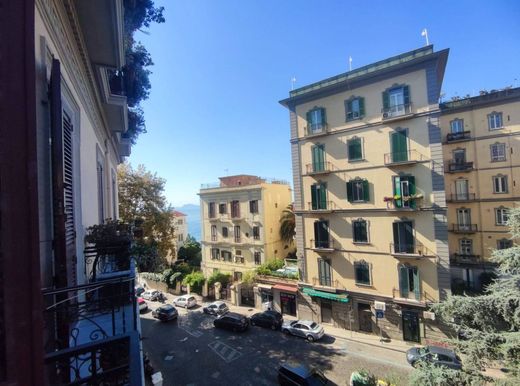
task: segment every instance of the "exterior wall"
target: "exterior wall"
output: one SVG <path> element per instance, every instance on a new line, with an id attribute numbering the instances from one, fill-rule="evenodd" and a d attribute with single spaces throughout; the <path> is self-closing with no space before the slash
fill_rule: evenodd
<path id="1" fill-rule="evenodd" d="M 223 272 L 232 273 L 239 272 L 243 274 L 256 268 L 254 257 L 254 252 L 261 252 L 261 263 L 275 257 L 284 257 L 285 246 L 280 240 L 278 232 L 278 223 L 281 211 L 291 203 L 290 187 L 284 184 L 275 184 L 262 183 L 262 184 L 206 189 L 200 192 L 201 201 L 202 233 L 202 268 L 205 275 L 209 276 L 217 269 Z M 233 261 L 211 260 L 211 248 L 217 248 L 221 251 L 231 251 Z M 230 202 L 238 199 L 240 207 L 240 218 L 232 220 Z M 241 237 L 240 243 L 234 241 L 234 225 L 240 225 Z M 250 213 L 249 202 L 253 200 L 258 200 L 258 213 Z M 215 202 L 215 219 L 209 219 L 209 202 Z M 218 204 L 226 203 L 228 212 L 224 215 L 219 215 Z M 253 237 L 253 226 L 260 226 L 260 237 L 257 241 Z M 241 251 L 245 263 L 235 262 L 236 250 Z M 217 240 L 211 240 L 211 225 L 217 226 Z M 223 227 L 228 227 L 228 237 L 224 238 L 222 232 Z"/>
<path id="2" fill-rule="evenodd" d="M 449 232 L 449 247 L 452 260 L 452 278 L 459 282 L 468 280 L 466 270 L 470 269 L 473 283 L 467 283 L 471 288 L 480 289 L 480 275 L 484 272 L 490 272 L 494 268 L 488 263 L 493 249 L 496 249 L 498 240 L 511 238 L 506 226 L 496 224 L 495 209 L 501 207 L 510 208 L 518 206 L 520 201 L 520 189 L 516 184 L 520 177 L 520 142 L 520 89 L 511 89 L 449 103 L 442 105 L 441 123 L 445 164 L 453 160 L 453 150 L 464 149 L 466 153 L 466 161 L 474 163 L 468 171 L 445 173 L 446 196 L 450 199 L 455 195 L 455 181 L 460 180 L 468 180 L 468 200 L 448 200 L 448 221 L 450 228 L 457 223 L 457 209 L 466 208 L 471 212 L 471 223 L 476 225 L 476 232 Z M 448 136 L 451 132 L 450 123 L 455 119 L 462 119 L 467 138 L 459 141 L 449 140 Z M 463 260 L 454 254 L 460 253 L 460 239 L 472 240 L 473 258 Z M 506 161 L 492 161 L 491 156 L 491 144 L 505 143 Z M 492 112 L 502 112 L 503 128 L 491 131 L 488 126 L 488 115 Z M 507 176 L 507 193 L 493 193 L 493 176 Z"/>
<path id="3" fill-rule="evenodd" d="M 175 217 L 175 238 L 176 236 L 175 245 L 178 252 L 179 248 L 183 246 L 186 240 L 188 235 L 188 231 L 187 216 L 185 215 L 180 215 L 176 214 Z M 178 237 L 181 236 L 181 238 Z"/>

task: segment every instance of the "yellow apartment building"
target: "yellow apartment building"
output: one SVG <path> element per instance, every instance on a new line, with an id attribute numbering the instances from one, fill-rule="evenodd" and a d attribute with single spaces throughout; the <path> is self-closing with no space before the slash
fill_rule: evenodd
<path id="1" fill-rule="evenodd" d="M 465 98 L 441 104 L 441 124 L 444 154 L 446 197 L 448 207 L 449 243 L 453 292 L 469 289 L 479 290 L 486 284 L 493 269 L 493 265 L 489 260 L 492 249 L 503 249 L 512 246 L 512 240 L 505 223 L 507 219 L 507 209 L 518 206 L 520 201 L 520 188 L 515 185 L 520 179 L 520 88 L 510 88 L 498 91 L 482 92 L 480 96 Z"/>
<path id="2" fill-rule="evenodd" d="M 282 212 L 292 201 L 291 189 L 288 183 L 283 181 L 271 180 L 249 175 L 236 175 L 219 178 L 220 182 L 216 184 L 203 185 L 199 194 L 200 198 L 202 235 L 202 269 L 206 278 L 216 271 L 233 274 L 233 281 L 241 281 L 243 273 L 253 270 L 271 258 L 284 258 L 295 248 L 281 241 L 279 234 L 279 221 Z"/>
<path id="3" fill-rule="evenodd" d="M 434 52 L 433 46 L 427 46 L 290 91 L 290 97 L 279 102 L 290 110 L 291 143 L 296 219 L 296 241 L 302 281 L 298 297 L 298 316 L 344 328 L 380 334 L 384 337 L 418 342 L 437 339 L 438 331 L 427 308 L 429 303 L 445 298 L 450 290 L 447 218 L 444 185 L 442 147 L 438 100 L 449 50 Z"/>

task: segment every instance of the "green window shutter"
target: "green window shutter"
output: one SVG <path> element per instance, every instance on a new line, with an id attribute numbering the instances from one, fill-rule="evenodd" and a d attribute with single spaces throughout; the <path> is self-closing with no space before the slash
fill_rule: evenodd
<path id="1" fill-rule="evenodd" d="M 320 233 L 319 228 L 320 224 L 319 221 L 315 221 L 314 224 L 314 237 L 315 241 L 314 243 L 314 247 L 316 247 L 319 245 L 319 241 Z"/>
<path id="2" fill-rule="evenodd" d="M 317 145 L 312 147 L 312 162 L 313 172 L 317 172 L 325 170 L 324 169 L 324 145 Z"/>
<path id="3" fill-rule="evenodd" d="M 408 268 L 405 266 L 400 266 L 399 269 L 399 276 L 400 290 L 400 294 L 402 298 L 407 298 L 409 293 L 408 274 Z"/>
<path id="4" fill-rule="evenodd" d="M 361 138 L 355 138 L 348 141 L 348 159 L 351 160 L 358 160 L 362 158 L 362 153 Z"/>
<path id="5" fill-rule="evenodd" d="M 353 224 L 353 237 L 354 241 L 358 241 L 360 239 L 359 228 L 359 221 L 354 221 Z"/>
<path id="6" fill-rule="evenodd" d="M 322 183 L 319 187 L 319 209 L 327 209 L 326 194 L 327 193 L 326 184 Z"/>
<path id="7" fill-rule="evenodd" d="M 321 122 L 324 126 L 327 122 L 326 117 L 326 109 L 324 108 L 320 108 L 321 112 Z"/>
<path id="8" fill-rule="evenodd" d="M 386 111 L 387 110 L 390 108 L 390 104 L 389 95 L 388 91 L 384 91 L 382 94 L 383 105 L 383 109 Z"/>
<path id="9" fill-rule="evenodd" d="M 364 197 L 363 198 L 365 202 L 368 202 L 370 198 L 369 197 L 369 184 L 367 179 L 363 180 L 363 193 Z"/>
<path id="10" fill-rule="evenodd" d="M 307 122 L 308 130 L 310 133 L 310 128 L 312 121 L 311 115 L 312 111 L 313 110 L 306 112 L 306 116 Z"/>
<path id="11" fill-rule="evenodd" d="M 407 105 L 410 103 L 410 99 L 409 86 L 404 86 L 403 89 L 403 94 L 404 104 Z"/>
<path id="12" fill-rule="evenodd" d="M 360 98 L 359 99 L 359 107 L 360 115 L 361 117 L 365 116 L 365 111 L 364 98 L 362 97 Z"/>
<path id="13" fill-rule="evenodd" d="M 311 185 L 311 196 L 312 206 L 312 210 L 316 210 L 317 208 L 318 199 L 317 194 L 317 186 L 315 185 Z"/>
<path id="14" fill-rule="evenodd" d="M 347 121 L 351 119 L 352 118 L 351 109 L 351 101 L 347 101 L 347 99 L 344 103 L 345 107 L 345 113 L 346 119 Z"/>
<path id="15" fill-rule="evenodd" d="M 350 181 L 346 183 L 347 191 L 347 200 L 350 202 L 354 201 L 353 200 L 353 185 L 352 181 Z"/>
<path id="16" fill-rule="evenodd" d="M 421 300 L 420 281 L 420 277 L 418 267 L 413 267 L 413 272 L 414 288 L 414 292 L 416 300 L 420 301 Z"/>
<path id="17" fill-rule="evenodd" d="M 415 195 L 416 193 L 415 177 L 413 176 L 408 176 L 407 178 L 409 182 L 409 189 L 410 195 Z M 416 208 L 416 199 L 412 199 L 414 200 L 411 200 L 410 205 L 411 208 Z"/>
<path id="18" fill-rule="evenodd" d="M 364 221 L 359 223 L 360 225 L 359 224 L 360 231 L 359 229 L 360 234 L 360 238 L 363 242 L 367 242 L 368 240 L 367 229 L 367 225 L 366 221 Z"/>

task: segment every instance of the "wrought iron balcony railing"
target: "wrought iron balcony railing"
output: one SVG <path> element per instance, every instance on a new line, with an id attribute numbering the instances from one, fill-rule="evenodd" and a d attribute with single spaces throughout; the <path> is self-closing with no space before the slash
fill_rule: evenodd
<path id="1" fill-rule="evenodd" d="M 433 252 L 429 250 L 420 243 L 416 242 L 412 244 L 394 243 L 390 243 L 390 253 L 395 256 L 414 257 L 412 258 L 423 257 L 430 257 L 434 256 Z"/>
<path id="2" fill-rule="evenodd" d="M 407 103 L 409 104 L 402 104 L 391 106 L 387 108 L 383 108 L 381 111 L 382 113 L 382 117 L 384 120 L 398 117 L 412 113 L 412 103 Z"/>
<path id="3" fill-rule="evenodd" d="M 455 264 L 459 263 L 466 264 L 477 264 L 481 263 L 481 260 L 480 255 L 470 254 L 453 253 L 450 257 L 450 263 Z"/>
<path id="4" fill-rule="evenodd" d="M 328 124 L 326 123 L 318 123 L 314 124 L 308 124 L 308 125 L 305 129 L 305 135 L 307 136 L 311 136 L 323 134 L 328 133 L 329 129 Z"/>
<path id="5" fill-rule="evenodd" d="M 450 173 L 461 172 L 467 172 L 473 170 L 473 162 L 472 162 L 471 162 L 449 161 L 446 166 L 446 172 Z"/>
<path id="6" fill-rule="evenodd" d="M 472 201 L 476 199 L 476 197 L 475 193 L 456 193 L 454 194 L 450 194 L 446 196 L 446 201 L 449 202 L 461 202 Z"/>
<path id="7" fill-rule="evenodd" d="M 323 276 L 325 277 L 313 277 L 312 280 L 312 285 L 315 287 L 320 287 L 318 286 L 324 287 L 328 287 L 337 289 L 341 289 L 345 287 L 341 286 L 339 281 L 338 280 L 334 280 L 333 281 L 331 277 Z"/>
<path id="8" fill-rule="evenodd" d="M 319 240 L 313 240 L 315 239 L 310 240 L 311 244 L 311 248 L 318 251 L 329 252 L 334 250 L 334 240 L 330 238 L 329 239 Z"/>
<path id="9" fill-rule="evenodd" d="M 446 137 L 446 141 L 447 143 L 454 142 L 462 141 L 466 141 L 471 139 L 471 132 L 469 131 L 463 131 L 465 132 L 452 133 L 448 133 Z"/>
<path id="10" fill-rule="evenodd" d="M 401 165 L 412 164 L 427 160 L 425 159 L 427 158 L 416 150 L 412 149 L 407 151 L 397 152 L 392 152 L 384 154 L 384 162 L 386 166 L 393 165 Z"/>
<path id="11" fill-rule="evenodd" d="M 454 223 L 456 224 L 451 224 L 450 230 L 455 233 L 474 233 L 478 231 L 478 225 L 476 224 L 462 224 Z"/>
<path id="12" fill-rule="evenodd" d="M 308 210 L 311 211 L 331 211 L 335 209 L 335 203 L 332 201 L 324 201 L 320 202 L 308 202 Z"/>
<path id="13" fill-rule="evenodd" d="M 308 164 L 306 166 L 306 170 L 308 175 L 314 175 L 327 174 L 333 171 L 333 166 L 330 161 L 325 161 L 323 162 L 314 163 Z"/>

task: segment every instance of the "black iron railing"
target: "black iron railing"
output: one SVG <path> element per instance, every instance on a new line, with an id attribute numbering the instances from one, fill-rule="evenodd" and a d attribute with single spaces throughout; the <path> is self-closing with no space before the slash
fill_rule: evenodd
<path id="1" fill-rule="evenodd" d="M 413 243 L 415 244 L 393 243 L 390 244 L 390 250 L 391 254 L 396 255 L 411 255 L 415 257 L 420 256 L 433 256 L 434 254 L 420 243 L 418 242 Z"/>
<path id="2" fill-rule="evenodd" d="M 320 134 L 322 134 L 328 132 L 328 127 L 327 123 L 310 123 L 305 129 L 306 135 L 309 136 Z"/>
<path id="3" fill-rule="evenodd" d="M 473 162 L 472 162 L 471 162 L 449 161 L 447 165 L 446 166 L 446 172 L 452 173 L 454 172 L 458 172 L 471 171 L 473 168 Z"/>
<path id="4" fill-rule="evenodd" d="M 453 232 L 458 233 L 473 233 L 477 232 L 478 228 L 477 224 L 462 224 L 454 223 L 456 224 L 451 224 L 451 228 L 449 229 Z"/>
<path id="5" fill-rule="evenodd" d="M 450 194 L 446 196 L 446 201 L 449 202 L 459 202 L 472 201 L 476 199 L 476 197 L 475 193 L 457 193 L 453 194 Z"/>
<path id="6" fill-rule="evenodd" d="M 449 133 L 447 134 L 446 138 L 446 142 L 451 142 L 468 140 L 471 139 L 471 132 L 469 131 L 463 131 L 465 132 Z"/>
<path id="7" fill-rule="evenodd" d="M 307 174 L 311 175 L 324 174 L 330 173 L 332 170 L 332 166 L 331 162 L 327 161 L 323 161 L 325 162 L 317 162 L 309 164 L 306 165 L 306 168 Z"/>
<path id="8" fill-rule="evenodd" d="M 389 119 L 400 116 L 404 115 L 409 114 L 412 112 L 412 105 L 413 104 L 409 103 L 408 104 L 404 104 L 394 105 L 387 108 L 383 108 L 382 111 L 382 118 L 385 119 Z"/>
<path id="9" fill-rule="evenodd" d="M 311 248 L 319 250 L 333 250 L 334 248 L 334 240 L 330 239 L 316 240 L 311 240 Z"/>

